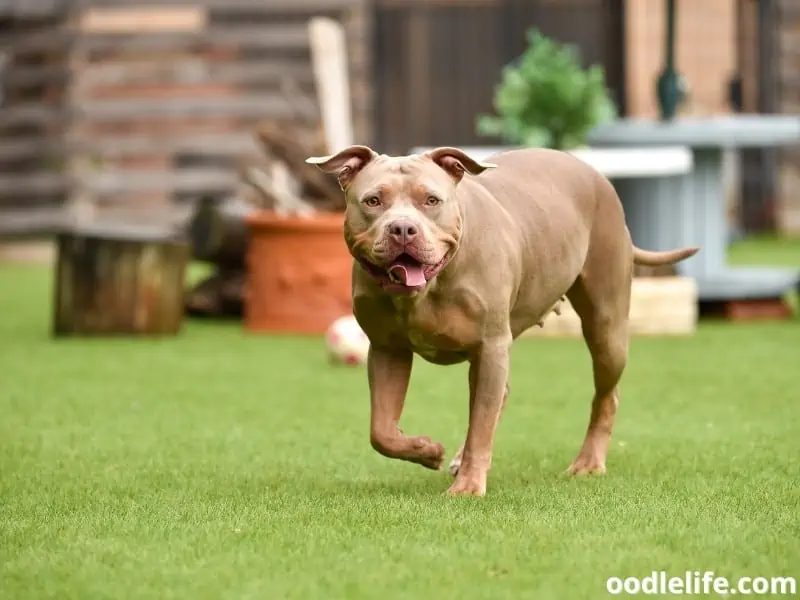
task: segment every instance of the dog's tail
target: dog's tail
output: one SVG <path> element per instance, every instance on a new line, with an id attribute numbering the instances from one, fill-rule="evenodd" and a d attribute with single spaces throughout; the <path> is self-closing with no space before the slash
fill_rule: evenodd
<path id="1" fill-rule="evenodd" d="M 701 249 L 698 247 L 693 247 L 678 249 L 667 251 L 652 251 L 644 250 L 634 246 L 633 251 L 634 264 L 636 265 L 653 267 L 673 264 L 679 262 L 696 254 Z"/>

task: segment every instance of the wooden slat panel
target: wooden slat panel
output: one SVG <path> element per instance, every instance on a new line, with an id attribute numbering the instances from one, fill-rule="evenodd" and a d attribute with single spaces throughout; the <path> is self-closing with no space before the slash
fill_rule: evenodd
<path id="1" fill-rule="evenodd" d="M 6 198 L 16 197 L 16 198 L 60 193 L 66 190 L 69 180 L 65 175 L 49 172 L 19 175 L 5 174 L 0 175 L 0 203 Z"/>
<path id="2" fill-rule="evenodd" d="M 60 140 L 54 139 L 46 139 L 39 136 L 35 137 L 22 137 L 18 138 L 0 137 L 0 160 L 21 159 L 36 157 L 57 156 L 62 155 L 65 151 L 65 146 Z"/>
<path id="3" fill-rule="evenodd" d="M 69 79 L 69 71 L 65 66 L 60 66 L 42 65 L 44 66 L 20 67 L 13 67 L 3 70 L 0 76 L 0 85 L 7 90 L 10 88 L 28 88 L 42 85 L 66 83 Z"/>
<path id="4" fill-rule="evenodd" d="M 140 155 L 171 154 L 183 152 L 206 156 L 238 156 L 259 148 L 253 136 L 248 131 L 239 133 L 205 134 L 190 133 L 166 137 L 159 135 L 124 135 L 103 137 L 96 135 L 78 145 L 82 151 L 111 159 Z"/>
<path id="5" fill-rule="evenodd" d="M 209 169 L 177 169 L 173 171 L 107 171 L 89 175 L 83 183 L 88 190 L 94 193 L 103 195 L 130 192 L 161 191 L 196 193 L 208 192 L 212 190 L 228 190 L 238 183 L 238 175 L 232 169 Z M 69 183 L 69 176 L 50 172 L 20 175 L 0 175 L 0 205 L 9 200 L 48 194 L 57 194 L 66 191 Z"/>
<path id="6" fill-rule="evenodd" d="M 12 125 L 25 125 L 56 126 L 64 122 L 67 113 L 65 110 L 57 106 L 30 103 L 0 108 L 0 128 Z"/>
<path id="7" fill-rule="evenodd" d="M 268 117 L 283 118 L 293 115 L 293 105 L 278 95 L 247 95 L 218 98 L 142 99 L 88 100 L 79 107 L 79 116 L 89 121 L 104 122 L 158 118 L 226 117 L 235 118 L 264 118 Z"/>
<path id="8" fill-rule="evenodd" d="M 228 12 L 239 11 L 269 13 L 286 12 L 315 14 L 327 11 L 340 11 L 359 4 L 365 0 L 169 0 L 168 5 L 173 6 L 199 6 L 207 9 L 222 10 Z M 77 0 L 78 6 L 91 7 L 130 7 L 130 0 Z M 137 8 L 142 8 L 150 6 L 154 8 L 163 8 L 164 3 L 152 0 L 137 3 Z"/>
<path id="9" fill-rule="evenodd" d="M 213 27 L 203 31 L 159 32 L 140 34 L 113 34 L 81 35 L 75 28 L 66 27 L 36 32 L 14 33 L 0 36 L 0 50 L 18 55 L 41 52 L 61 50 L 71 46 L 91 52 L 124 48 L 127 52 L 136 51 L 171 50 L 175 51 L 214 46 L 268 50 L 302 50 L 308 47 L 307 28 L 303 25 L 277 25 Z"/>
<path id="10" fill-rule="evenodd" d="M 163 191 L 194 193 L 202 193 L 214 190 L 227 190 L 236 185 L 238 181 L 237 174 L 229 169 L 207 169 L 183 169 L 172 171 L 110 171 L 99 173 L 88 178 L 84 185 L 91 191 L 98 194 L 109 194 L 130 192 Z"/>
<path id="11" fill-rule="evenodd" d="M 97 122 L 109 122 L 155 118 L 227 117 L 232 118 L 286 118 L 294 115 L 294 108 L 290 102 L 279 96 L 266 94 L 221 98 L 131 99 L 88 101 L 72 112 L 64 108 L 38 105 L 21 105 L 0 109 L 0 127 L 6 127 L 10 125 L 31 124 L 43 126 L 55 126 L 63 123 L 71 116 Z"/>
<path id="12" fill-rule="evenodd" d="M 404 9 L 415 8 L 425 10 L 429 8 L 437 8 L 441 7 L 450 8 L 497 6 L 501 0 L 374 0 L 377 5 L 382 9 Z"/>
<path id="13" fill-rule="evenodd" d="M 169 84 L 178 85 L 205 85 L 211 83 L 251 85 L 270 81 L 279 81 L 286 78 L 303 85 L 313 84 L 313 73 L 307 60 L 275 59 L 268 59 L 256 61 L 212 61 L 201 59 L 183 59 L 168 62 L 146 61 L 139 61 L 132 63 L 104 61 L 100 64 L 87 66 L 80 74 L 80 82 L 82 87 L 86 88 L 97 85 Z"/>
<path id="14" fill-rule="evenodd" d="M 54 233 L 61 229 L 66 223 L 65 211 L 59 206 L 49 206 L 43 207 L 37 206 L 24 209 L 6 209 L 0 208 L 0 238 L 7 239 L 16 237 L 21 238 Z"/>

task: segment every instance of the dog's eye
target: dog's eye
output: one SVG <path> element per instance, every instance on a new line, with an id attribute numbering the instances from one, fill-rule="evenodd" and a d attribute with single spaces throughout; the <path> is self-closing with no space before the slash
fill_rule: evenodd
<path id="1" fill-rule="evenodd" d="M 369 196 L 362 201 L 365 206 L 373 208 L 380 206 L 381 203 L 379 198 L 376 196 Z"/>
<path id="2" fill-rule="evenodd" d="M 442 200 L 434 196 L 428 196 L 426 200 L 425 205 L 428 206 L 436 206 L 442 203 Z"/>

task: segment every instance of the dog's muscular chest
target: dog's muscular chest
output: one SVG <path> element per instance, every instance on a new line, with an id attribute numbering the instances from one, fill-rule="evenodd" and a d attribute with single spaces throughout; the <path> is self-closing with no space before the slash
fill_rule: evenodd
<path id="1" fill-rule="evenodd" d="M 480 343 L 482 330 L 481 323 L 482 312 L 479 303 L 469 301 L 469 297 L 444 298 L 431 295 L 418 299 L 400 297 L 376 299 L 367 297 L 354 299 L 354 310 L 359 321 L 373 344 L 407 347 L 428 361 L 438 364 L 452 364 L 466 360 L 471 350 Z"/>

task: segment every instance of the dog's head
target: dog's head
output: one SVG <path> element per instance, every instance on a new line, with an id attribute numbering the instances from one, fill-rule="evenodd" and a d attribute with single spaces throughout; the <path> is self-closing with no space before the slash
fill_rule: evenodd
<path id="1" fill-rule="evenodd" d="M 355 145 L 330 156 L 308 158 L 306 162 L 316 165 L 325 172 L 336 174 L 347 201 L 345 217 L 345 240 L 350 252 L 363 268 L 387 293 L 412 294 L 424 288 L 450 261 L 460 244 L 462 225 L 461 211 L 456 199 L 456 188 L 465 173 L 476 175 L 495 165 L 477 162 L 457 148 L 441 147 L 420 155 L 393 157 L 377 154 L 368 146 Z"/>

